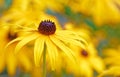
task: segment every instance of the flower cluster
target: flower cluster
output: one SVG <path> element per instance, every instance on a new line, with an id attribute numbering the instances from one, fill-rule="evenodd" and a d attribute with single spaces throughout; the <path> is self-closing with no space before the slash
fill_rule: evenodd
<path id="1" fill-rule="evenodd" d="M 0 57 L 0 76 L 5 75 L 12 77 L 16 76 L 19 77 L 57 77 L 94 77 L 99 76 L 97 77 L 110 76 L 120 76 L 120 62 L 116 60 L 120 60 L 119 54 L 120 54 L 120 26 L 120 0 L 65 0 L 47 0 L 49 1 L 41 0 L 0 0 Z"/>

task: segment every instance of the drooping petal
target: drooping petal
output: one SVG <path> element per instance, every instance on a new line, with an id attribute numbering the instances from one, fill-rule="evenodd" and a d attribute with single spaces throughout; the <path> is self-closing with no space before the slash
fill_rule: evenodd
<path id="1" fill-rule="evenodd" d="M 64 51 L 64 52 L 68 57 L 71 61 L 75 62 L 76 58 L 74 53 L 71 49 L 64 45 L 66 44 L 63 43 L 58 39 L 53 36 L 50 36 L 50 38 L 54 44 L 58 47 L 63 51 Z"/>
<path id="2" fill-rule="evenodd" d="M 39 66 L 39 63 L 44 49 L 44 45 L 45 39 L 41 37 L 42 38 L 38 38 L 35 42 L 34 49 L 34 57 L 35 65 L 38 66 Z"/>
<path id="3" fill-rule="evenodd" d="M 69 39 L 73 39 L 80 42 L 83 43 L 84 45 L 88 46 L 88 41 L 85 40 L 84 37 L 80 36 L 74 32 L 68 31 L 68 33 L 65 33 L 66 31 L 64 32 L 64 31 L 59 31 L 56 33 L 57 36 L 61 36 L 61 37 L 67 38 L 67 39 L 69 38 Z M 69 32 L 70 32 L 70 33 Z M 69 34 L 68 33 L 69 33 Z"/>
<path id="4" fill-rule="evenodd" d="M 81 48 L 86 49 L 86 46 L 82 43 L 74 39 L 62 37 L 61 36 L 57 36 L 55 37 L 61 40 L 61 41 L 73 44 L 81 47 Z"/>
<path id="5" fill-rule="evenodd" d="M 46 42 L 47 49 L 50 60 L 51 64 L 52 70 L 55 70 L 56 66 L 56 63 L 58 54 L 57 49 L 55 45 L 55 44 L 52 43 L 50 39 L 47 39 Z"/>
<path id="6" fill-rule="evenodd" d="M 39 35 L 35 34 L 31 35 L 22 39 L 16 46 L 15 50 L 15 54 L 17 54 L 22 47 L 29 42 L 37 38 Z"/>

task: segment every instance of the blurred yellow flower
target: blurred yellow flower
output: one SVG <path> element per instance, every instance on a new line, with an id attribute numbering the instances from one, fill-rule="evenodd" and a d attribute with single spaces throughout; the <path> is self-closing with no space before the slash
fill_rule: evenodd
<path id="1" fill-rule="evenodd" d="M 72 71 L 75 75 L 76 76 L 82 76 L 89 77 L 93 77 L 93 72 L 94 70 L 98 72 L 99 73 L 101 73 L 105 68 L 105 66 L 101 57 L 99 56 L 98 56 L 97 52 L 92 43 L 89 43 L 88 48 L 89 49 L 85 50 L 79 47 L 72 47 L 74 51 L 75 53 L 76 51 L 77 60 L 78 58 L 78 63 L 76 64 L 68 62 L 67 64 L 68 68 L 67 68 L 70 73 L 72 73 Z"/>
<path id="2" fill-rule="evenodd" d="M 20 27 L 21 26 L 27 26 L 25 25 L 29 26 L 27 25 L 31 26 L 31 24 L 39 25 L 39 22 L 42 20 L 47 19 L 45 18 L 49 19 L 47 18 L 51 19 L 56 22 L 56 27 L 60 29 L 61 29 L 61 26 L 59 24 L 59 22 L 58 22 L 56 17 L 54 16 L 49 15 L 44 13 L 37 10 L 34 10 L 34 13 L 33 10 L 27 10 L 29 11 L 26 10 L 24 11 L 14 11 L 11 13 L 9 13 L 9 12 L 1 17 L 0 22 L 1 23 L 5 24 L 4 23 L 14 24 Z"/>
<path id="3" fill-rule="evenodd" d="M 19 21 L 15 19 L 23 19 L 20 21 L 23 21 L 27 16 L 27 20 L 33 19 L 37 20 L 37 19 L 41 18 L 41 14 L 45 13 L 46 8 L 47 9 L 50 9 L 58 11 L 62 11 L 60 9 L 64 8 L 63 7 L 63 2 L 56 0 L 47 0 L 49 1 L 41 0 L 27 0 L 23 1 L 19 0 L 12 0 L 12 4 L 11 4 L 10 8 L 7 8 L 9 9 L 5 11 L 2 15 L 2 19 L 1 20 L 8 22 L 9 21 L 10 22 L 14 20 L 15 21 Z M 63 1 L 66 2 L 67 4 L 67 1 Z M 29 19 L 28 17 L 29 15 Z"/>
<path id="4" fill-rule="evenodd" d="M 90 37 L 90 33 L 89 28 L 87 31 L 87 28 L 83 27 L 85 28 L 83 28 L 79 26 L 75 26 L 75 25 L 71 23 L 67 23 L 64 27 L 69 30 L 69 29 L 76 32 L 77 34 L 85 39 L 86 39 L 87 43 L 88 41 L 87 49 L 84 49 L 77 46 L 72 46 L 72 45 L 70 46 L 76 54 L 78 60 L 77 62 L 79 63 L 75 64 L 73 63 L 68 61 L 67 66 L 68 66 L 67 68 L 70 73 L 74 73 L 75 75 L 75 77 L 80 77 L 78 76 L 85 77 L 93 77 L 93 72 L 94 70 L 98 72 L 99 73 L 101 73 L 105 68 L 105 66 L 102 59 L 98 54 L 96 49 L 95 48 L 93 43 Z M 84 24 L 83 24 L 84 26 L 86 25 Z"/>
<path id="5" fill-rule="evenodd" d="M 114 77 L 120 76 L 120 71 L 119 73 L 120 68 L 120 64 L 119 59 L 120 61 L 120 55 L 119 57 L 120 53 L 120 47 L 116 48 L 117 49 L 113 48 L 105 49 L 103 52 L 103 53 L 105 57 L 104 61 L 108 67 L 109 68 L 104 71 L 103 70 L 103 74 L 102 72 L 99 77 L 107 76 L 111 75 L 109 76 L 116 76 Z"/>
<path id="6" fill-rule="evenodd" d="M 20 67 L 20 69 L 26 71 L 26 72 L 31 71 L 32 66 L 32 62 L 29 58 L 29 55 L 31 55 L 23 51 L 31 51 L 27 49 L 29 48 L 24 47 L 21 51 L 21 53 L 20 53 L 16 56 L 15 57 L 13 50 L 14 52 L 15 43 L 10 45 L 4 52 L 4 49 L 5 45 L 12 40 L 18 37 L 18 33 L 14 32 L 15 31 L 13 27 L 12 26 L 4 25 L 5 26 L 1 26 L 0 32 L 1 30 L 0 37 L 0 58 L 1 56 L 0 63 L 0 72 L 3 72 L 4 68 L 5 70 L 5 66 L 7 67 L 8 75 L 13 76 L 15 75 L 17 67 Z"/>
<path id="7" fill-rule="evenodd" d="M 75 57 L 74 52 L 67 46 L 65 45 L 69 43 L 72 44 L 76 45 L 80 47 L 83 47 L 84 50 L 86 48 L 84 44 L 82 43 L 88 43 L 81 37 L 80 37 L 75 33 L 71 31 L 66 30 L 62 30 L 56 29 L 56 25 L 54 20 L 43 20 L 45 21 L 41 21 L 41 22 L 38 27 L 38 25 L 32 25 L 37 27 L 36 28 L 32 28 L 26 27 L 26 32 L 29 32 L 29 34 L 25 36 L 21 37 L 19 37 L 15 39 L 9 43 L 7 44 L 9 45 L 14 42 L 17 41 L 21 41 L 16 45 L 15 49 L 15 53 L 18 53 L 21 48 L 25 45 L 31 41 L 35 41 L 34 48 L 34 58 L 35 64 L 36 66 L 40 66 L 40 62 L 43 55 L 43 52 L 44 54 L 47 50 L 48 57 L 50 58 L 50 64 L 52 68 L 52 70 L 56 69 L 56 64 L 59 52 L 57 51 L 60 49 L 64 52 L 71 61 L 75 61 L 76 60 Z"/>
<path id="8" fill-rule="evenodd" d="M 111 23 L 109 24 L 116 23 L 120 22 L 120 10 L 119 12 L 120 8 L 120 0 L 102 0 L 104 1 L 98 0 L 71 0 L 70 4 L 69 2 L 71 8 L 73 8 L 71 9 L 77 12 L 80 12 L 87 15 L 91 16 L 96 24 L 99 25 L 106 24 Z"/>
<path id="9" fill-rule="evenodd" d="M 47 6 L 49 2 L 53 2 L 54 5 L 54 0 L 52 1 L 48 0 L 47 2 L 43 0 L 39 1 L 40 0 L 27 0 L 23 1 L 19 0 L 12 0 L 12 4 L 8 11 L 4 12 L 1 17 L 0 19 L 0 23 L 9 23 L 19 25 L 25 26 L 26 24 L 27 26 L 32 24 L 29 24 L 30 21 L 33 25 L 33 23 L 37 25 L 39 25 L 39 23 L 40 21 L 45 19 L 48 18 L 52 19 L 52 20 L 56 21 L 57 27 L 59 26 L 60 29 L 60 26 L 58 22 L 57 23 L 56 18 L 55 16 L 51 16 L 47 14 L 43 13 L 45 12 L 39 9 L 43 7 L 41 7 L 42 5 L 46 6 L 46 8 L 50 6 Z M 55 5 L 57 5 L 56 3 Z M 57 8 L 58 10 L 58 7 Z"/>

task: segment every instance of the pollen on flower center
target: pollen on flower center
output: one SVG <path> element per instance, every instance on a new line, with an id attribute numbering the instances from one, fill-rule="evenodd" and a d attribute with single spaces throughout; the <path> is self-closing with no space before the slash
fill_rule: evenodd
<path id="1" fill-rule="evenodd" d="M 84 50 L 82 50 L 81 53 L 82 56 L 87 57 L 88 56 L 88 52 Z"/>
<path id="2" fill-rule="evenodd" d="M 45 21 L 41 21 L 40 25 L 39 23 L 38 31 L 43 34 L 45 35 L 49 35 L 54 34 L 56 30 L 56 26 L 55 26 L 54 22 L 53 22 L 49 20 L 43 20 Z"/>

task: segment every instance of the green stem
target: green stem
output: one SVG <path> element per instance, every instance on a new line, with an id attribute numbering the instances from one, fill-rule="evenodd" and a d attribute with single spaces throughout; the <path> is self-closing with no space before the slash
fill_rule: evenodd
<path id="1" fill-rule="evenodd" d="M 46 45 L 43 52 L 43 77 L 46 77 Z"/>

